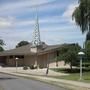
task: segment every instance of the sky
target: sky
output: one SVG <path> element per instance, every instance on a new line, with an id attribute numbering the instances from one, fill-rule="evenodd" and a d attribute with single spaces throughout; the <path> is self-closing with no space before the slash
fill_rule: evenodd
<path id="1" fill-rule="evenodd" d="M 32 40 L 32 34 L 35 28 L 35 24 L 36 8 L 37 8 L 38 17 L 39 17 L 40 34 L 41 40 L 50 45 L 60 44 L 69 43 L 80 43 L 78 44 L 82 46 L 84 41 L 85 41 L 85 34 L 82 34 L 79 27 L 76 24 L 74 20 L 72 20 L 72 14 L 75 9 L 78 5 L 78 0 L 0 0 L 0 39 L 3 39 L 6 45 L 3 47 L 6 49 L 11 49 L 15 48 L 16 44 L 23 40 L 31 42 Z"/>

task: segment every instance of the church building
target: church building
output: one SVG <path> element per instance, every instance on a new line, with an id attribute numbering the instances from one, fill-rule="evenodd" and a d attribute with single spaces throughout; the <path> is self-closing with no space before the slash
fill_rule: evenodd
<path id="1" fill-rule="evenodd" d="M 58 51 L 61 46 L 62 45 L 48 45 L 40 40 L 40 33 L 39 28 L 38 15 L 36 15 L 36 19 L 35 28 L 33 34 L 33 39 L 31 43 L 27 45 L 19 47 L 14 49 L 1 52 L 0 53 L 0 63 L 3 63 L 7 66 L 15 66 L 16 64 L 16 59 L 18 63 L 18 66 L 28 66 L 32 65 L 36 66 L 40 68 L 43 67 L 41 68 L 46 68 L 47 66 L 51 67 L 50 66 L 52 67 L 53 65 L 53 67 L 57 65 L 57 61 L 55 59 L 59 54 L 59 52 Z"/>

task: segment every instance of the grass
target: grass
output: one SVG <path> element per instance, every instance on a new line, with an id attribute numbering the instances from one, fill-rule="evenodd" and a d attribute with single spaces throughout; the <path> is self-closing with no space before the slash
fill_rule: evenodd
<path id="1" fill-rule="evenodd" d="M 79 79 L 80 75 L 79 73 L 79 69 L 72 69 L 74 70 L 66 69 L 62 69 L 56 68 L 58 69 L 52 68 L 54 69 L 50 69 L 57 72 L 60 72 L 65 73 L 70 75 L 62 76 L 54 76 L 54 78 L 63 79 L 69 80 L 80 81 Z M 83 74 L 81 82 L 85 82 L 90 83 L 90 69 L 83 69 Z"/>

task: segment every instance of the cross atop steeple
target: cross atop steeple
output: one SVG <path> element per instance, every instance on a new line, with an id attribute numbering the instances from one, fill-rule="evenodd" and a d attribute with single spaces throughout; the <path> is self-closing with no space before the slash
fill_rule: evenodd
<path id="1" fill-rule="evenodd" d="M 33 34 L 32 46 L 35 47 L 41 45 L 40 35 L 39 26 L 38 15 L 36 11 L 36 15 L 35 28 Z"/>

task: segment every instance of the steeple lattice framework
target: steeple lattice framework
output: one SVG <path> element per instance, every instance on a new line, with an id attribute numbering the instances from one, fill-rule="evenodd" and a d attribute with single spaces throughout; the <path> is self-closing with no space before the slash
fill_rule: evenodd
<path id="1" fill-rule="evenodd" d="M 40 46 L 41 44 L 40 36 L 39 25 L 39 21 L 37 12 L 36 10 L 36 15 L 35 28 L 33 33 L 33 37 L 32 46 L 37 47 L 35 46 Z"/>

